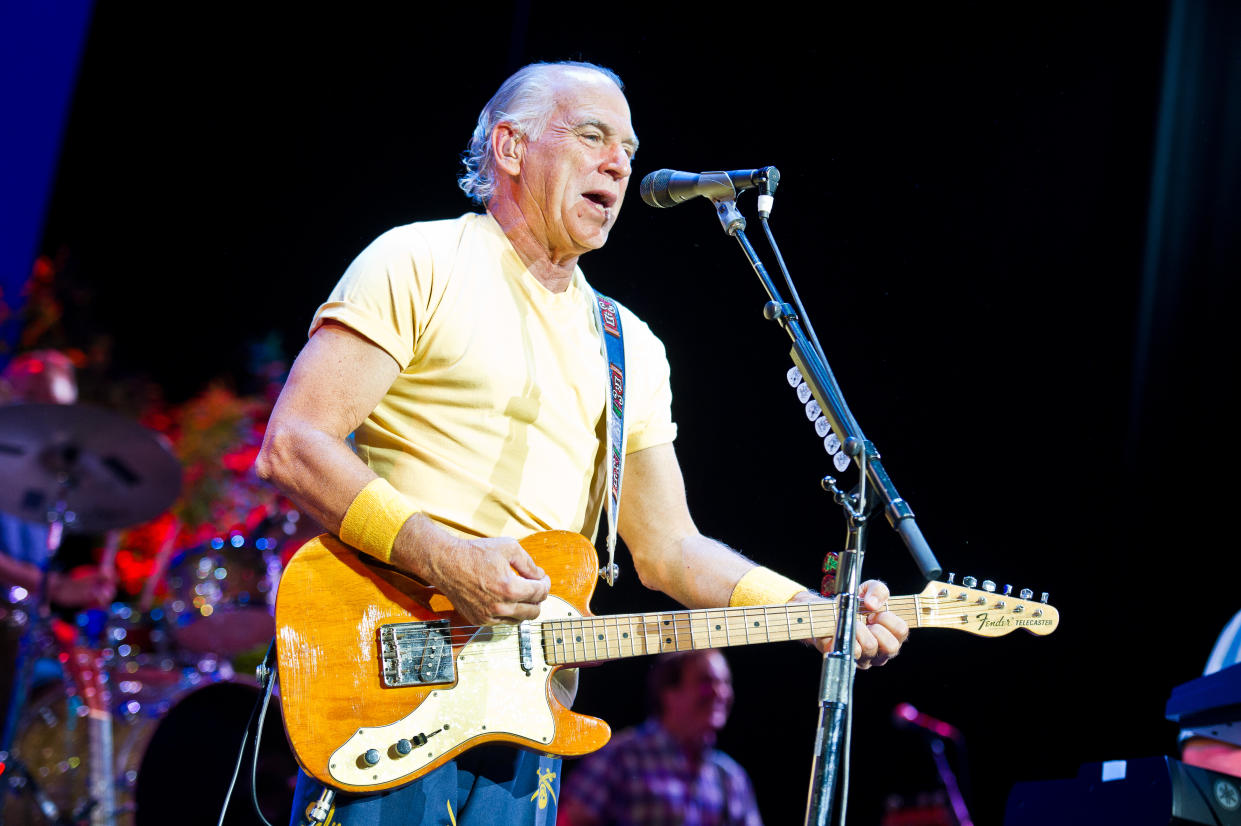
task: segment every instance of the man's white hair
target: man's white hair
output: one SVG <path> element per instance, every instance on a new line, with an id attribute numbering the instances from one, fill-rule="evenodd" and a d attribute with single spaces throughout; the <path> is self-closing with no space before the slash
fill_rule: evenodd
<path id="1" fill-rule="evenodd" d="M 485 204 L 495 192 L 495 160 L 491 148 L 491 133 L 500 122 L 509 122 L 523 136 L 531 140 L 540 138 L 555 108 L 553 78 L 568 68 L 586 69 L 603 74 L 623 90 L 623 83 L 617 74 L 609 69 L 589 62 L 563 61 L 533 63 L 522 68 L 507 79 L 483 109 L 463 157 L 465 172 L 458 180 L 460 188 L 477 203 Z"/>

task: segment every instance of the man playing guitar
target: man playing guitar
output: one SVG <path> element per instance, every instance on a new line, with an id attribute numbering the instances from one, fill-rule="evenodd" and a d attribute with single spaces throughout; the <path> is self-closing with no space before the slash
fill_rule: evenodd
<path id="1" fill-rule="evenodd" d="M 598 66 L 577 63 L 528 65 L 504 83 L 480 116 L 461 185 L 487 212 L 400 227 L 382 235 L 355 260 L 318 314 L 271 418 L 257 468 L 349 546 L 439 589 L 463 620 L 482 627 L 537 618 L 553 582 L 515 538 L 555 528 L 594 535 L 608 488 L 605 405 L 609 404 L 596 297 L 577 266 L 580 255 L 603 246 L 622 206 L 638 142 L 618 77 Z M 627 385 L 624 396 L 625 454 L 619 528 L 642 583 L 690 607 L 803 603 L 821 598 L 698 532 L 690 515 L 673 441 L 667 361 L 661 344 L 641 321 L 621 307 Z M 337 798 L 333 824 L 554 823 L 556 759 L 497 746 L 477 749 L 387 794 Z M 909 628 L 885 607 L 889 589 L 873 580 L 862 587 L 863 607 L 871 613 L 858 630 L 855 650 L 860 668 L 882 663 L 896 654 Z M 293 813 L 298 819 L 322 787 L 303 775 Z"/>

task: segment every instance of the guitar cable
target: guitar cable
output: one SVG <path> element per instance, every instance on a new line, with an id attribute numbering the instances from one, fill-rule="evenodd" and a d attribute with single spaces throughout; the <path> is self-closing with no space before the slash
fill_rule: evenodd
<path id="1" fill-rule="evenodd" d="M 264 688 L 263 694 L 252 710 L 245 729 L 231 779 L 222 804 L 217 826 L 223 826 L 225 817 L 243 760 L 252 729 L 254 740 L 251 769 L 251 795 L 253 808 L 257 816 L 264 826 L 274 826 L 265 818 L 258 801 L 256 785 L 258 760 L 263 727 L 275 683 L 275 640 L 273 637 L 263 661 L 255 670 L 259 682 Z"/>

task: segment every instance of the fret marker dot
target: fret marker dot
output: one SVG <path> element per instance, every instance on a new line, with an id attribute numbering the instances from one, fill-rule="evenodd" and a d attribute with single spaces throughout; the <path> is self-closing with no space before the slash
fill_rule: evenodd
<path id="1" fill-rule="evenodd" d="M 561 644 L 563 643 L 563 639 L 559 637 L 556 638 L 556 642 L 557 644 Z"/>
<path id="2" fill-rule="evenodd" d="M 665 642 L 668 644 L 670 644 L 672 643 L 672 639 L 670 638 L 666 638 Z"/>
<path id="3" fill-rule="evenodd" d="M 721 625 L 716 624 L 718 625 L 715 626 L 715 630 L 721 630 Z"/>
<path id="4" fill-rule="evenodd" d="M 582 641 L 582 637 L 580 636 L 576 636 L 578 637 L 575 637 L 576 642 L 580 642 Z"/>
<path id="5" fill-rule="evenodd" d="M 798 616 L 797 621 L 799 624 L 803 622 L 803 618 L 799 617 Z"/>
<path id="6" fill-rule="evenodd" d="M 604 640 L 604 636 L 603 634 L 599 634 L 598 637 L 599 640 Z"/>
<path id="7" fill-rule="evenodd" d="M 759 621 L 755 621 L 754 623 L 754 627 L 759 627 L 760 624 Z"/>
<path id="8" fill-rule="evenodd" d="M 629 636 L 628 632 L 624 632 L 622 635 L 623 638 L 628 638 Z"/>

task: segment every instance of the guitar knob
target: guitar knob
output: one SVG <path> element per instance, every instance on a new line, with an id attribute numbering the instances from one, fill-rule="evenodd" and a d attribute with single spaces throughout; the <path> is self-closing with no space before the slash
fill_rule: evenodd
<path id="1" fill-rule="evenodd" d="M 977 581 L 975 577 L 969 576 L 963 577 L 962 583 L 964 587 L 972 589 L 977 586 Z"/>
<path id="2" fill-rule="evenodd" d="M 363 758 L 367 765 L 372 766 L 377 765 L 380 761 L 381 757 L 378 750 L 373 748 L 366 751 Z"/>
<path id="3" fill-rule="evenodd" d="M 1023 588 L 1019 594 L 1020 598 L 1024 600 L 1029 600 L 1033 598 L 1033 593 L 1031 589 L 1027 588 Z"/>
<path id="4" fill-rule="evenodd" d="M 984 580 L 982 587 L 983 590 L 989 593 L 993 593 L 996 589 L 996 583 L 992 581 L 988 580 Z"/>
<path id="5" fill-rule="evenodd" d="M 398 754 L 402 756 L 407 755 L 412 751 L 413 746 L 409 739 L 401 738 L 395 745 L 395 749 Z"/>

